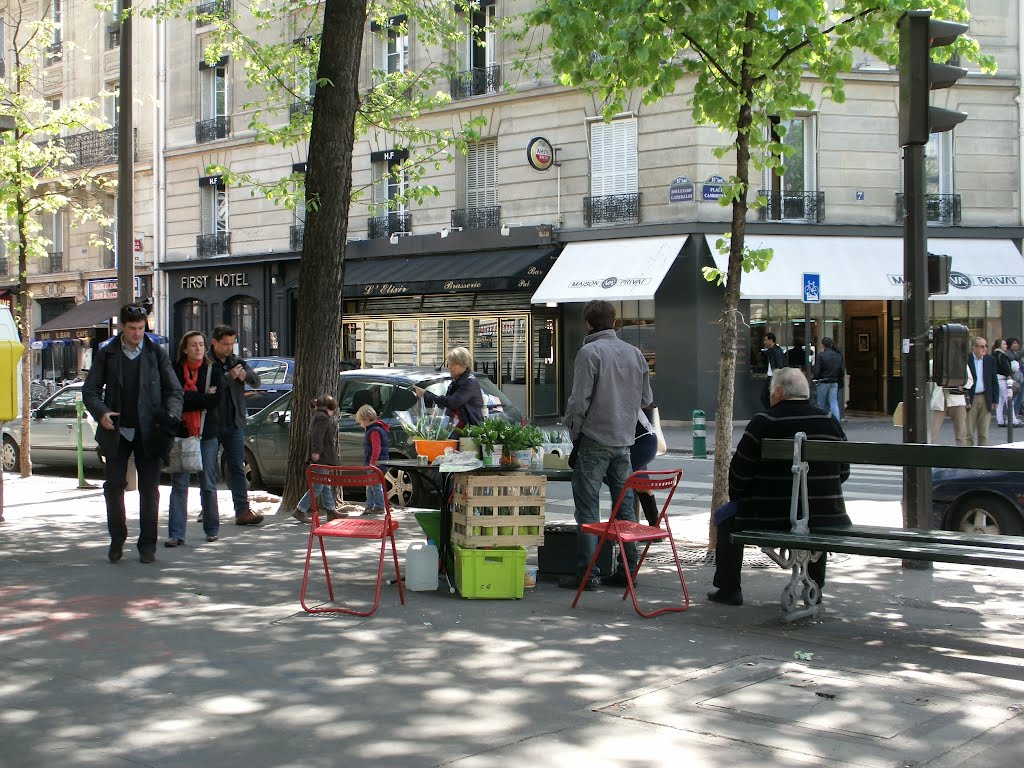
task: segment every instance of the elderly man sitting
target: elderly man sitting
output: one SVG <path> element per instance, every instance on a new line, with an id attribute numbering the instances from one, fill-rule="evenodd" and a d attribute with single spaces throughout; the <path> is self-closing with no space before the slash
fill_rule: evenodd
<path id="1" fill-rule="evenodd" d="M 730 533 L 743 529 L 789 530 L 792 485 L 791 461 L 765 460 L 761 458 L 761 440 L 769 438 L 793 438 L 797 432 L 804 432 L 811 440 L 847 440 L 842 427 L 829 413 L 809 403 L 809 384 L 799 369 L 785 368 L 774 373 L 771 384 L 769 409 L 754 416 L 741 439 L 730 464 L 729 485 L 730 508 L 735 510 L 735 516 L 719 520 L 716 511 L 717 535 L 715 586 L 719 589 L 708 594 L 709 601 L 740 606 L 743 601 L 740 583 L 743 547 L 730 542 Z M 851 524 L 845 509 L 841 486 L 849 476 L 849 465 L 836 462 L 810 462 L 808 473 L 809 526 L 812 531 L 817 527 Z M 825 582 L 826 556 L 823 552 L 818 561 L 809 565 L 809 575 L 822 588 Z"/>

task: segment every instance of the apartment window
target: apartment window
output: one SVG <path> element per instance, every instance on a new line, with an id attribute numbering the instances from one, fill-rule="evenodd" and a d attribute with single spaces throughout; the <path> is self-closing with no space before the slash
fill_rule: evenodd
<path id="1" fill-rule="evenodd" d="M 65 272 L 65 215 L 63 210 L 43 212 L 41 221 L 42 229 L 42 236 L 48 241 L 47 250 L 48 254 L 44 262 L 42 272 L 46 273 Z"/>
<path id="2" fill-rule="evenodd" d="M 120 43 L 121 19 L 121 15 L 123 8 L 123 4 L 122 0 L 114 0 L 113 5 L 106 18 L 105 35 L 105 49 L 110 50 L 119 47 Z"/>
<path id="3" fill-rule="evenodd" d="M 117 203 L 116 196 L 108 195 L 103 198 L 102 207 L 103 213 L 107 221 L 103 226 L 102 235 L 105 241 L 101 246 L 101 267 L 107 269 L 117 268 L 116 245 L 117 221 L 116 217 Z"/>
<path id="4" fill-rule="evenodd" d="M 50 13 L 49 20 L 53 26 L 50 41 L 50 45 L 48 46 L 46 59 L 48 64 L 61 59 L 63 50 L 63 8 L 64 0 L 50 0 Z"/>
<path id="5" fill-rule="evenodd" d="M 780 159 L 782 167 L 766 169 L 764 173 L 764 188 L 758 192 L 767 199 L 767 206 L 761 209 L 761 219 L 773 220 L 822 221 L 824 214 L 824 195 L 817 190 L 817 163 L 816 140 L 817 121 L 814 115 L 792 117 L 785 120 L 773 120 L 770 137 L 773 142 L 783 145 L 785 151 Z"/>
<path id="6" fill-rule="evenodd" d="M 482 2 L 465 17 L 457 57 L 458 74 L 451 82 L 451 96 L 455 99 L 496 92 L 500 84 L 500 68 L 497 63 L 497 36 L 495 32 L 495 6 L 493 2 Z"/>
<path id="7" fill-rule="evenodd" d="M 636 118 L 623 118 L 607 123 L 600 121 L 592 122 L 590 132 L 591 148 L 591 196 L 584 201 L 585 220 L 588 226 L 597 223 L 639 223 L 637 124 Z"/>
<path id="8" fill-rule="evenodd" d="M 112 128 L 116 130 L 118 126 L 119 114 L 119 98 L 120 100 L 119 85 L 117 82 L 107 83 L 106 90 L 109 94 L 104 97 L 103 103 L 105 120 Z"/>
<path id="9" fill-rule="evenodd" d="M 222 178 L 218 176 L 200 178 L 200 203 L 201 233 L 197 239 L 197 252 L 200 257 L 227 255 L 230 251 L 230 235 L 228 227 L 228 206 L 226 188 Z"/>
<path id="10" fill-rule="evenodd" d="M 206 120 L 227 116 L 227 69 L 226 62 L 201 69 L 201 118 Z"/>
<path id="11" fill-rule="evenodd" d="M 954 190 L 953 132 L 931 133 L 928 142 L 925 146 L 924 168 L 925 172 L 925 197 L 927 222 L 935 224 L 961 224 L 961 197 Z M 897 194 L 897 221 L 902 221 L 905 216 L 905 200 L 902 192 L 905 184 L 902 160 L 900 166 L 900 186 L 901 192 Z"/>
<path id="12" fill-rule="evenodd" d="M 406 72 L 409 67 L 409 36 L 406 15 L 389 18 L 386 26 L 382 26 L 375 22 L 371 23 L 372 41 L 372 60 L 374 69 L 388 74 Z"/>
<path id="13" fill-rule="evenodd" d="M 373 200 L 378 216 L 390 212 L 404 212 L 406 208 L 405 196 L 407 187 L 407 176 L 401 165 L 401 161 L 396 158 L 395 161 L 386 160 L 372 162 L 372 175 L 375 180 Z"/>
<path id="14" fill-rule="evenodd" d="M 466 158 L 466 200 L 467 208 L 479 208 L 497 205 L 498 200 L 497 187 L 497 142 L 492 140 L 475 143 L 469 146 Z"/>

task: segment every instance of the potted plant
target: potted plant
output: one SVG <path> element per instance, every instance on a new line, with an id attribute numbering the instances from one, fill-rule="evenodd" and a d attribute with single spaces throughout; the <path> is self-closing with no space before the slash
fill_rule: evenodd
<path id="1" fill-rule="evenodd" d="M 531 462 L 533 450 L 540 447 L 544 441 L 544 434 L 536 427 L 529 424 L 522 425 L 518 424 L 510 424 L 505 440 L 504 446 L 509 458 L 509 463 L 513 465 L 528 466 Z"/>
<path id="2" fill-rule="evenodd" d="M 482 459 L 485 465 L 492 465 L 496 462 L 492 459 L 496 455 L 500 458 L 510 422 L 499 418 L 486 419 L 482 424 L 467 426 L 462 432 L 465 436 L 473 439 L 482 448 Z"/>

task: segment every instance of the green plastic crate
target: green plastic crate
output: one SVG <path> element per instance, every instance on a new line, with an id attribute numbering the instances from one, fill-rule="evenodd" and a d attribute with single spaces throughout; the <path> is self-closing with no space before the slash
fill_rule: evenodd
<path id="1" fill-rule="evenodd" d="M 455 572 L 457 589 L 464 599 L 519 599 L 523 597 L 526 554 L 525 547 L 503 547 L 483 549 L 464 548 L 454 542 L 452 546 L 455 557 Z"/>

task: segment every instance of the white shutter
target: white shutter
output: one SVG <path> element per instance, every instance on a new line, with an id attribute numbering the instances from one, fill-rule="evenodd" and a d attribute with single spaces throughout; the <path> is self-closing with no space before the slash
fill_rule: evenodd
<path id="1" fill-rule="evenodd" d="M 486 15 L 485 52 L 485 66 L 490 67 L 497 63 L 497 49 L 498 37 L 495 30 L 496 18 L 495 6 L 491 5 L 484 9 Z"/>
<path id="2" fill-rule="evenodd" d="M 467 208 L 476 208 L 497 205 L 497 143 L 493 141 L 485 141 L 471 145 L 467 154 Z"/>
<path id="3" fill-rule="evenodd" d="M 591 194 L 595 197 L 619 194 L 635 194 L 638 190 L 637 121 L 633 118 L 613 121 L 610 125 L 600 122 L 592 124 L 591 171 Z"/>
<path id="4" fill-rule="evenodd" d="M 372 69 L 386 72 L 387 68 L 387 31 L 371 33 L 372 57 Z M 382 78 L 376 75 L 374 79 L 374 85 L 379 84 Z"/>
<path id="5" fill-rule="evenodd" d="M 200 202 L 201 214 L 201 233 L 206 235 L 215 233 L 214 225 L 215 219 L 215 212 L 216 202 L 215 200 L 216 186 L 204 186 L 200 188 L 201 198 Z"/>
<path id="6" fill-rule="evenodd" d="M 608 194 L 605 188 L 607 172 L 606 164 L 609 156 L 609 149 L 606 145 L 607 139 L 610 133 L 610 127 L 602 122 L 596 122 L 591 125 L 591 196 L 598 197 Z"/>
<path id="7" fill-rule="evenodd" d="M 374 216 L 380 216 L 386 214 L 385 205 L 388 200 L 388 189 L 389 177 L 386 176 L 387 170 L 386 163 L 372 163 L 373 203 L 379 207 L 373 213 Z"/>
<path id="8" fill-rule="evenodd" d="M 805 191 L 818 191 L 817 176 L 817 120 L 815 116 L 810 115 L 802 119 L 804 144 L 804 157 L 805 163 L 804 175 Z"/>
<path id="9" fill-rule="evenodd" d="M 955 191 L 954 178 L 954 154 L 953 150 L 954 140 L 954 136 L 953 132 L 946 132 L 939 135 L 940 167 L 939 194 L 953 194 Z"/>
<path id="10" fill-rule="evenodd" d="M 201 120 L 207 120 L 213 119 L 216 115 L 216 70 L 213 68 L 207 68 L 202 70 L 201 97 Z"/>

